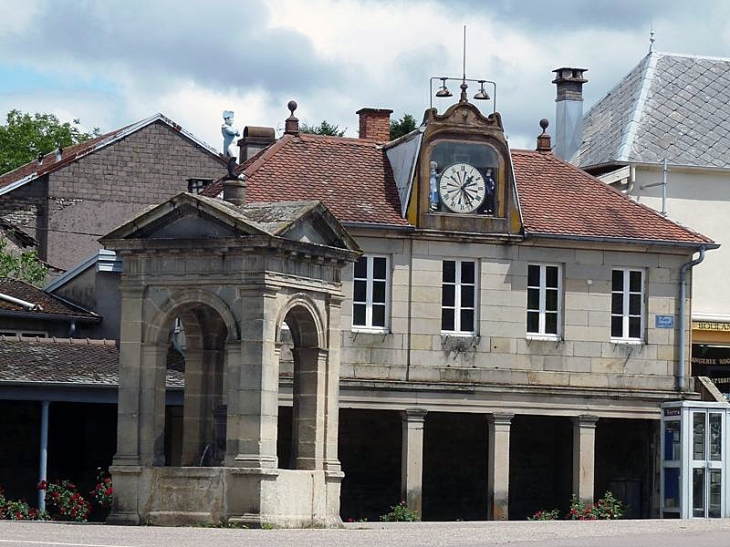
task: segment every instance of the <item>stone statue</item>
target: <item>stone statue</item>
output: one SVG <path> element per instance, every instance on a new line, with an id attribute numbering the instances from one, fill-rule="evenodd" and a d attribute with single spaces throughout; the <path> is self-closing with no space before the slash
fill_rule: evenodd
<path id="1" fill-rule="evenodd" d="M 226 157 L 231 157 L 236 158 L 237 156 L 235 148 L 235 137 L 240 136 L 240 132 L 233 127 L 234 115 L 233 111 L 227 110 L 223 112 L 224 123 L 222 125 L 221 130 L 223 137 L 223 152 Z"/>

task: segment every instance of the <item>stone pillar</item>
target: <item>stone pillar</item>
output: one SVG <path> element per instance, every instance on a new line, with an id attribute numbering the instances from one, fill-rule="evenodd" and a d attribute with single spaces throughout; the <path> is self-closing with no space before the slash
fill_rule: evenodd
<path id="1" fill-rule="evenodd" d="M 318 348 L 295 348 L 293 352 L 295 365 L 294 372 L 293 411 L 293 434 L 296 469 L 323 470 L 325 426 L 325 384 L 327 360 L 327 352 Z"/>
<path id="2" fill-rule="evenodd" d="M 228 411 L 227 454 L 235 455 L 231 465 L 252 469 L 276 468 L 278 463 L 276 453 L 278 406 L 278 363 L 276 356 L 275 324 L 278 314 L 277 293 L 261 288 L 241 291 L 242 337 L 239 363 L 230 361 L 233 353 L 229 353 L 229 374 L 236 370 L 237 382 L 231 384 Z"/>
<path id="3" fill-rule="evenodd" d="M 424 424 L 427 410 L 414 408 L 402 412 L 401 492 L 401 499 L 407 502 L 409 509 L 413 510 L 422 515 L 423 450 L 424 442 Z"/>
<path id="4" fill-rule="evenodd" d="M 595 430 L 598 417 L 590 415 L 581 415 L 573 418 L 573 494 L 586 504 L 594 502 L 595 441 Z"/>
<path id="5" fill-rule="evenodd" d="M 199 466 L 201 455 L 201 448 L 203 444 L 201 419 L 202 415 L 202 407 L 204 403 L 203 394 L 203 354 L 201 350 L 188 347 L 185 352 L 185 383 L 183 417 L 183 436 L 181 461 L 183 466 Z"/>
<path id="6" fill-rule="evenodd" d="M 139 416 L 140 434 L 139 442 L 140 450 L 140 464 L 147 466 L 165 466 L 164 440 L 165 426 L 166 385 L 166 364 L 168 347 L 154 342 L 142 344 L 142 357 L 140 389 L 140 412 Z"/>
<path id="7" fill-rule="evenodd" d="M 139 439 L 140 415 L 141 349 L 143 330 L 143 304 L 144 286 L 132 286 L 123 282 L 120 289 L 121 295 L 121 315 L 120 338 L 117 434 L 117 451 L 113 460 L 115 466 L 132 465 L 139 465 L 140 451 Z M 130 261 L 130 257 L 124 259 Z"/>
<path id="8" fill-rule="evenodd" d="M 511 421 L 515 414 L 511 413 L 496 413 L 487 416 L 488 422 L 488 520 L 508 520 L 509 496 L 510 435 Z"/>
<path id="9" fill-rule="evenodd" d="M 344 476 L 338 456 L 339 412 L 340 355 L 341 335 L 341 306 L 343 299 L 342 293 L 328 295 L 326 299 L 327 335 L 326 339 L 328 344 L 325 384 L 325 415 L 324 460 L 327 505 L 326 512 L 326 525 L 331 526 L 341 525 L 340 508 L 341 483 Z M 339 280 L 339 269 L 337 275 Z"/>

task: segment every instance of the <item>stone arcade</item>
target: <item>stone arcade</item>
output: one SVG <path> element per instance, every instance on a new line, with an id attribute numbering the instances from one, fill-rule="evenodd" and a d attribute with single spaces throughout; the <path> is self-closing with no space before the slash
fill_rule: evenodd
<path id="1" fill-rule="evenodd" d="M 118 428 L 118 450 L 111 469 L 115 486 L 115 505 L 108 522 L 164 524 L 234 522 L 255 526 L 265 523 L 281 526 L 337 525 L 342 474 L 337 454 L 341 284 L 341 269 L 358 256 L 358 246 L 320 202 L 236 205 L 184 193 L 140 215 L 103 238 L 102 242 L 124 258 Z M 292 335 L 294 364 L 292 388 L 293 414 L 292 469 L 280 469 L 277 460 L 277 420 L 279 393 L 279 341 L 286 324 Z M 166 411 L 165 375 L 172 328 L 179 318 L 186 337 L 184 406 L 181 432 Z M 217 465 L 202 467 L 206 457 Z"/>

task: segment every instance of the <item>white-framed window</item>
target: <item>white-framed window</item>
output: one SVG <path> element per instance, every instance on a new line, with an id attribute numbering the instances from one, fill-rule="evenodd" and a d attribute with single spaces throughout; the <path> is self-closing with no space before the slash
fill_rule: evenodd
<path id="1" fill-rule="evenodd" d="M 476 261 L 456 259 L 458 260 L 444 260 L 442 264 L 442 312 L 441 331 L 447 333 L 470 334 L 476 333 L 477 286 L 477 265 Z"/>
<path id="2" fill-rule="evenodd" d="M 612 289 L 611 300 L 611 339 L 641 341 L 643 337 L 645 318 L 644 287 L 644 274 L 643 270 L 627 269 L 613 269 L 612 274 L 611 285 Z"/>
<path id="3" fill-rule="evenodd" d="M 527 291 L 527 312 L 526 331 L 528 336 L 543 336 L 557 339 L 561 334 L 562 312 L 562 282 L 561 267 L 557 265 L 529 264 L 528 268 Z"/>
<path id="4" fill-rule="evenodd" d="M 363 255 L 354 265 L 353 286 L 353 300 L 352 323 L 354 330 L 373 330 L 381 332 L 387 330 L 389 313 L 390 273 L 388 256 Z"/>

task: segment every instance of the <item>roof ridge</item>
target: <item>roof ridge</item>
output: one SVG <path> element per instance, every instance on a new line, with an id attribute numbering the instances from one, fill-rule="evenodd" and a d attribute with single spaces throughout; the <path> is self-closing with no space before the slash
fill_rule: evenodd
<path id="1" fill-rule="evenodd" d="M 632 114 L 626 125 L 627 129 L 622 138 L 618 146 L 617 161 L 628 161 L 630 156 L 647 100 L 656 72 L 656 65 L 660 54 L 651 51 L 641 62 L 644 63 L 642 80 L 642 84 L 639 91 L 639 95 L 634 105 L 634 109 Z"/>
<path id="2" fill-rule="evenodd" d="M 0 335 L 0 342 L 21 342 L 26 343 L 31 342 L 35 342 L 51 344 L 83 345 L 100 346 L 117 346 L 117 341 L 108 339 L 97 339 L 83 338 L 75 339 L 71 338 L 41 337 L 37 336 L 33 337 L 27 337 L 19 335 L 10 336 L 8 335 Z"/>

